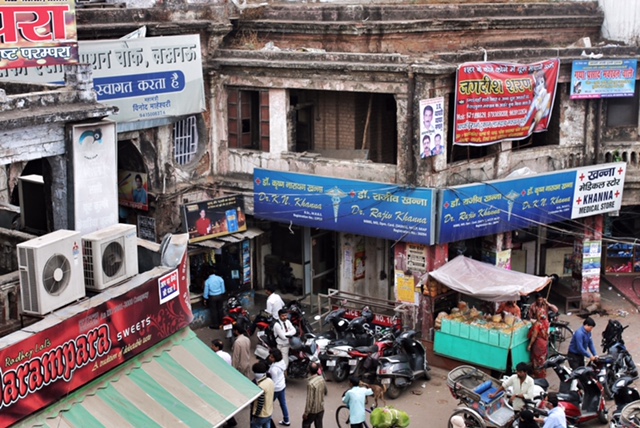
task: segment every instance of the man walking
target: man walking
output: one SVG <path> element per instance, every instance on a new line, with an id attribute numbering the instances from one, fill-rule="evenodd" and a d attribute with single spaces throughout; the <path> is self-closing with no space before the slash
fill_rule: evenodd
<path id="1" fill-rule="evenodd" d="M 590 317 L 587 317 L 584 321 L 582 327 L 577 330 L 571 340 L 568 351 L 567 359 L 572 370 L 574 370 L 579 367 L 584 366 L 584 357 L 591 361 L 597 358 L 597 353 L 592 338 L 591 333 L 596 324 L 594 320 Z"/>
<path id="2" fill-rule="evenodd" d="M 274 389 L 275 400 L 278 400 L 283 414 L 283 419 L 278 423 L 281 425 L 290 426 L 289 412 L 286 399 L 286 378 L 285 380 L 286 366 L 281 351 L 277 349 L 271 351 L 269 358 L 271 365 L 269 369 L 269 375 L 273 381 L 275 386 Z"/>
<path id="3" fill-rule="evenodd" d="M 204 300 L 204 304 L 208 306 L 211 318 L 211 324 L 208 328 L 215 329 L 219 329 L 221 325 L 224 295 L 226 290 L 223 278 L 217 275 L 215 269 L 212 269 L 211 273 L 205 282 L 203 298 Z"/>
<path id="4" fill-rule="evenodd" d="M 360 378 L 356 376 L 353 376 L 349 378 L 351 389 L 346 392 L 342 400 L 349 409 L 349 422 L 351 428 L 364 428 L 364 424 L 366 417 L 366 396 L 373 395 L 373 391 L 369 388 L 363 388 L 359 386 L 360 382 Z"/>
<path id="5" fill-rule="evenodd" d="M 267 376 L 268 368 L 266 362 L 260 361 L 251 366 L 255 376 L 254 382 L 263 390 L 263 394 L 251 405 L 251 428 L 271 428 L 271 417 L 273 412 L 274 394 L 275 383 Z"/>
<path id="6" fill-rule="evenodd" d="M 232 333 L 236 340 L 233 345 L 232 366 L 248 378 L 251 379 L 251 369 L 250 371 L 251 364 L 251 346 L 250 339 L 246 336 L 244 328 L 235 323 L 232 328 Z"/>
<path id="7" fill-rule="evenodd" d="M 302 428 L 310 428 L 313 423 L 315 428 L 323 428 L 324 402 L 324 398 L 326 387 L 324 379 L 319 373 L 319 365 L 313 361 L 309 366 L 309 377 L 307 381 L 307 397 L 304 412 L 302 417 L 303 419 Z"/>
<path id="8" fill-rule="evenodd" d="M 286 309 L 280 309 L 278 316 L 278 320 L 273 326 L 273 330 L 276 341 L 277 348 L 281 351 L 283 360 L 286 368 L 288 366 L 290 345 L 289 338 L 295 335 L 296 331 L 288 317 L 288 313 Z"/>
<path id="9" fill-rule="evenodd" d="M 280 296 L 280 295 L 275 292 L 275 287 L 272 285 L 267 285 L 265 289 L 267 297 L 266 306 L 266 311 L 272 314 L 273 318 L 278 320 L 278 315 L 280 310 L 286 305 Z"/>

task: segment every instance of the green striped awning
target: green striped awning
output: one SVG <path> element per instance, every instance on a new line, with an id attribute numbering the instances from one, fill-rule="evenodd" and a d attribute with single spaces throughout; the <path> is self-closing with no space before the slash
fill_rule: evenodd
<path id="1" fill-rule="evenodd" d="M 188 327 L 167 339 L 38 413 L 14 425 L 18 427 L 92 427 L 133 427 L 158 428 L 182 426 L 191 427 L 217 427 L 253 401 L 262 393 L 261 389 L 224 361 L 195 335 Z"/>

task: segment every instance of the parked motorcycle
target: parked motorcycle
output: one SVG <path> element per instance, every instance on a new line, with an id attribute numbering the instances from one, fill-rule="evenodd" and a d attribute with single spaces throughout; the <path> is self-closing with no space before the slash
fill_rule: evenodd
<path id="1" fill-rule="evenodd" d="M 334 329 L 339 338 L 331 341 L 319 356 L 324 370 L 332 373 L 333 379 L 337 382 L 341 382 L 347 379 L 351 370 L 349 364 L 357 364 L 357 362 L 350 354 L 352 348 L 361 347 L 370 347 L 374 342 L 374 334 L 370 327 L 373 318 L 373 314 L 368 307 L 363 308 L 361 316 L 350 321 L 345 329 L 343 326 L 342 317 L 338 311 L 334 316 L 333 323 L 338 326 L 338 330 Z M 327 316 L 333 315 L 334 311 Z"/>
<path id="2" fill-rule="evenodd" d="M 565 364 L 566 357 L 559 355 L 555 355 L 548 360 L 544 367 L 551 367 L 560 379 L 560 391 L 558 394 L 559 406 L 563 407 L 566 415 L 567 422 L 571 424 L 578 425 L 591 420 L 597 419 L 603 424 L 608 422 L 608 412 L 605 406 L 605 394 L 603 386 L 598 379 L 598 374 L 592 366 L 582 367 L 572 370 Z"/>
<path id="3" fill-rule="evenodd" d="M 250 325 L 249 313 L 243 307 L 241 303 L 237 297 L 232 295 L 226 300 L 224 307 L 224 314 L 222 320 L 222 329 L 226 331 L 226 337 L 231 340 L 232 336 L 232 331 L 233 325 L 239 324 L 238 325 L 245 329 Z"/>
<path id="4" fill-rule="evenodd" d="M 291 300 L 285 307 L 288 311 L 290 320 L 293 326 L 295 327 L 298 334 L 303 339 L 307 333 L 314 333 L 313 329 L 311 325 L 305 317 L 305 313 L 302 309 L 302 306 L 298 300 Z"/>
<path id="5" fill-rule="evenodd" d="M 640 424 L 640 394 L 635 387 L 630 386 L 634 379 L 630 377 L 622 377 L 614 382 L 612 389 L 614 402 L 616 407 L 613 409 L 610 420 L 610 428 L 624 428 L 631 426 L 623 423 L 621 416 L 624 409 L 630 404 L 635 402 L 635 412 L 631 412 L 629 407 L 627 408 L 625 413 L 628 415 L 634 413 L 637 419 L 633 422 Z"/>
<path id="6" fill-rule="evenodd" d="M 426 356 L 426 351 L 421 342 L 415 339 L 415 331 L 410 330 L 400 334 L 394 341 L 392 351 L 392 355 L 380 358 L 377 373 L 378 377 L 383 385 L 388 384 L 386 395 L 392 399 L 398 398 L 403 389 L 407 388 L 417 377 L 422 376 L 427 380 L 431 380 L 430 369 Z"/>
<path id="7" fill-rule="evenodd" d="M 598 366 L 601 371 L 601 378 L 604 378 L 603 385 L 608 398 L 613 398 L 613 386 L 616 381 L 623 377 L 630 377 L 634 379 L 638 379 L 638 371 L 632 357 L 628 351 L 622 338 L 622 333 L 629 326 L 623 327 L 619 321 L 610 319 L 605 330 L 603 331 L 601 344 L 604 355 L 598 359 Z"/>
<path id="8" fill-rule="evenodd" d="M 287 369 L 287 377 L 294 379 L 302 379 L 308 377 L 308 367 L 313 362 L 319 362 L 318 350 L 318 346 L 316 342 L 316 336 L 311 333 L 307 333 L 302 339 L 296 336 L 290 338 L 290 344 L 289 361 Z"/>
<path id="9" fill-rule="evenodd" d="M 255 349 L 254 353 L 259 360 L 266 361 L 272 349 L 276 348 L 276 342 L 272 327 L 275 322 L 275 318 L 268 312 L 262 309 L 254 318 L 252 323 L 247 331 L 250 337 L 255 332 L 257 339 L 256 349 Z"/>

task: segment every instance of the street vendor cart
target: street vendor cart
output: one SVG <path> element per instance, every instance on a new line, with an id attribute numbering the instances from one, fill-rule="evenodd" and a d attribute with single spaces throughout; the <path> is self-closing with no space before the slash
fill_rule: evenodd
<path id="1" fill-rule="evenodd" d="M 513 365 L 519 362 L 530 362 L 530 356 L 527 349 L 529 332 L 531 325 L 529 321 L 483 313 L 473 308 L 457 307 L 449 313 L 439 313 L 435 323 L 434 350 L 436 354 L 502 372 L 509 371 L 509 361 Z M 550 283 L 550 278 L 525 274 L 508 270 L 462 256 L 458 256 L 438 269 L 429 273 L 429 280 L 435 280 L 460 293 L 477 299 L 491 302 L 518 301 L 520 297 L 542 289 Z"/>

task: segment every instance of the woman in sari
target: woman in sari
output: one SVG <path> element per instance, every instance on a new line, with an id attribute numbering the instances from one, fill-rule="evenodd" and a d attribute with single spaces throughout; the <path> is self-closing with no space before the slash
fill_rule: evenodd
<path id="1" fill-rule="evenodd" d="M 531 327 L 529 335 L 530 337 L 530 341 L 527 348 L 530 353 L 533 369 L 533 378 L 546 378 L 546 370 L 544 366 L 548 353 L 548 345 L 550 325 L 546 315 L 540 314 L 538 318 Z"/>

